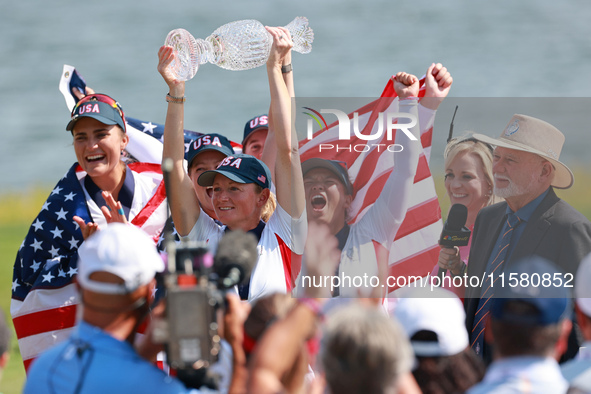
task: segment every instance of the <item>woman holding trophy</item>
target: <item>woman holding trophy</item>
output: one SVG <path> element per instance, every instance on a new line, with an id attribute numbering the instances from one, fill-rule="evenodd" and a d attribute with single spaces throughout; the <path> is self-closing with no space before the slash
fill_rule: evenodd
<path id="1" fill-rule="evenodd" d="M 212 252 L 216 253 L 217 245 L 225 231 L 238 229 L 254 233 L 258 240 L 259 259 L 251 274 L 249 285 L 242 287 L 240 291 L 242 298 L 251 300 L 276 292 L 288 292 L 292 289 L 291 276 L 292 255 L 302 255 L 307 231 L 303 182 L 296 134 L 291 129 L 291 99 L 282 75 L 282 61 L 294 45 L 288 30 L 282 27 L 266 27 L 274 40 L 267 61 L 267 68 L 271 99 L 270 113 L 273 119 L 277 157 L 275 165 L 275 183 L 278 206 L 268 222 L 261 221 L 261 213 L 270 196 L 271 178 L 270 171 L 264 163 L 252 156 L 242 155 L 229 156 L 213 171 L 207 171 L 200 175 L 198 183 L 209 188 L 214 209 L 222 226 L 201 211 L 189 177 L 183 166 L 184 148 L 183 132 L 184 124 L 185 82 L 177 78 L 171 66 L 177 55 L 171 46 L 160 47 L 158 70 L 170 89 L 166 97 L 168 108 L 165 124 L 163 160 L 170 158 L 173 162 L 170 184 L 169 198 L 173 220 L 180 235 L 196 241 L 206 241 Z"/>

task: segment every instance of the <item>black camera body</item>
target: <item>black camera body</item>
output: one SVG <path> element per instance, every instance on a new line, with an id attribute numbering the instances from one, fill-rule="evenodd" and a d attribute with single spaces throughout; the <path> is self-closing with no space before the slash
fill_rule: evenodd
<path id="1" fill-rule="evenodd" d="M 217 310 L 224 307 L 223 293 L 218 287 L 212 269 L 213 258 L 206 245 L 200 243 L 183 241 L 177 244 L 173 241 L 167 245 L 168 259 L 168 269 L 163 278 L 165 291 L 166 313 L 166 319 L 157 325 L 153 334 L 156 342 L 165 344 L 167 364 L 176 370 L 206 368 L 217 361 L 221 346 L 221 339 L 218 333 Z"/>
<path id="2" fill-rule="evenodd" d="M 221 347 L 221 338 L 218 332 L 218 311 L 225 309 L 225 292 L 239 284 L 248 282 L 250 273 L 258 258 L 257 243 L 255 235 L 241 231 L 230 231 L 223 236 L 218 245 L 216 256 L 213 256 L 205 243 L 181 240 L 178 244 L 174 241 L 167 242 L 168 262 L 168 270 L 163 277 L 166 307 L 166 319 L 156 326 L 153 334 L 156 342 L 165 344 L 168 365 L 177 370 L 194 370 L 208 367 L 217 361 Z"/>
<path id="3" fill-rule="evenodd" d="M 214 257 L 206 243 L 181 239 L 178 243 L 174 240 L 171 220 L 169 220 L 163 232 L 168 261 L 168 269 L 162 277 L 165 291 L 166 319 L 155 321 L 153 336 L 155 342 L 164 344 L 166 349 L 167 364 L 177 370 L 179 378 L 182 374 L 203 375 L 209 366 L 217 361 L 221 348 L 221 337 L 218 332 L 218 311 L 225 308 L 225 292 L 241 283 L 247 283 L 250 278 L 250 272 L 258 260 L 257 241 L 255 235 L 238 230 L 226 232 L 220 240 Z M 169 175 L 172 169 L 172 159 L 165 159 L 162 168 L 166 189 L 170 199 Z"/>

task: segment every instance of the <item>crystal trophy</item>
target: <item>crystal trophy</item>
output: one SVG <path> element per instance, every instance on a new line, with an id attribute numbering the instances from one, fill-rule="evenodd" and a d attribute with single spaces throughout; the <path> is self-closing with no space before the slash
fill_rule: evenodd
<path id="1" fill-rule="evenodd" d="M 253 20 L 242 20 L 225 24 L 217 29 L 205 39 L 195 39 L 187 30 L 181 29 L 172 30 L 166 38 L 165 45 L 172 46 L 176 53 L 175 60 L 170 64 L 177 79 L 185 81 L 193 78 L 201 64 L 209 62 L 228 70 L 247 70 L 261 66 L 267 61 L 273 41 L 271 35 L 259 21 Z M 285 27 L 290 33 L 294 44 L 293 50 L 300 53 L 310 53 L 314 36 L 313 30 L 309 27 L 307 17 L 297 17 Z"/>

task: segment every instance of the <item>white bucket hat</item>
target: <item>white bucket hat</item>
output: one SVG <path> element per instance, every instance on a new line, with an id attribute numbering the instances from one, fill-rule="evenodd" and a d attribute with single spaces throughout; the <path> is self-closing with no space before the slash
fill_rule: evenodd
<path id="1" fill-rule="evenodd" d="M 553 165 L 556 171 L 554 179 L 551 186 L 561 189 L 566 189 L 571 187 L 574 183 L 574 177 L 571 170 L 559 160 L 560 155 L 565 139 L 564 135 L 555 127 L 545 121 L 525 115 L 515 114 L 510 121 L 500 137 L 496 139 L 480 134 L 474 134 L 473 137 L 478 140 L 482 141 L 491 145 L 533 153 L 542 157 L 550 161 Z"/>
<path id="2" fill-rule="evenodd" d="M 112 223 L 103 230 L 98 231 L 86 240 L 79 249 L 78 282 L 83 289 L 103 294 L 127 294 L 150 282 L 157 272 L 163 271 L 164 265 L 153 241 L 145 232 L 130 224 Z M 119 284 L 102 282 L 90 279 L 90 275 L 98 271 L 103 271 L 111 273 L 121 278 L 125 283 Z"/>

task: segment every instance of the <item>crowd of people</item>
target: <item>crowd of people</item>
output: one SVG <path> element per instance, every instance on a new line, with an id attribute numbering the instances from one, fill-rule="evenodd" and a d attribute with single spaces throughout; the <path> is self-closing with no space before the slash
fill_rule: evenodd
<path id="1" fill-rule="evenodd" d="M 448 277 L 483 278 L 478 285 L 400 288 L 390 300 L 383 280 L 390 270 L 387 254 L 412 204 L 414 182 L 422 151 L 421 136 L 453 84 L 450 72 L 439 63 L 426 69 L 424 97 L 419 100 L 419 78 L 403 71 L 391 78 L 400 114 L 416 121 L 396 129 L 395 141 L 405 141 L 402 151 L 392 152 L 393 167 L 379 196 L 354 224 L 347 215 L 356 192 L 345 162 L 317 157 L 301 162 L 292 117 L 293 77 L 290 33 L 284 27 L 266 28 L 274 40 L 267 63 L 270 104 L 268 114 L 256 116 L 245 124 L 241 154 L 222 133 L 205 134 L 184 147 L 185 82 L 177 79 L 170 66 L 176 55 L 168 45 L 158 50 L 158 71 L 168 87 L 162 159 L 173 163 L 166 189 L 160 173 L 147 163 L 124 163 L 122 153 L 129 141 L 123 109 L 112 97 L 89 90 L 79 97 L 66 128 L 72 135 L 77 161 L 52 192 L 18 252 L 14 270 L 12 315 L 28 375 L 25 393 L 155 392 L 304 393 L 546 393 L 591 392 L 591 312 L 591 222 L 553 192 L 573 186 L 575 176 L 559 158 L 565 137 L 558 129 L 541 119 L 515 114 L 498 139 L 472 133 L 449 141 L 444 154 L 445 191 L 451 203 L 467 206 L 466 227 L 473 233 L 467 246 L 441 248 L 437 261 L 432 261 L 433 275 L 444 269 Z M 153 338 L 166 314 L 166 301 L 155 302 L 156 278 L 167 266 L 155 246 L 167 220 L 166 204 L 181 240 L 203 242 L 215 254 L 225 232 L 245 231 L 256 237 L 258 258 L 246 281 L 226 294 L 226 306 L 215 325 L 227 351 L 210 369 L 219 376 L 216 385 L 185 371 L 164 371 L 156 366 L 157 354 L 165 349 Z M 382 286 L 304 286 L 303 276 L 320 280 L 337 275 L 378 277 Z M 43 239 L 37 231 L 46 227 L 53 238 Z M 4 347 L 0 346 L 0 367 L 5 364 Z M 32 328 L 44 322 L 43 332 Z"/>

